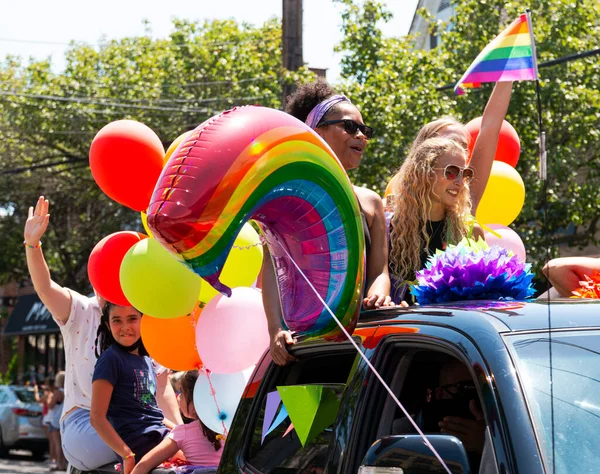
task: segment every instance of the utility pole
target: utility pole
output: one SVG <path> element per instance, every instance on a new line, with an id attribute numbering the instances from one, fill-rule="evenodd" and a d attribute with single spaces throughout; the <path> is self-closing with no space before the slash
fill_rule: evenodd
<path id="1" fill-rule="evenodd" d="M 282 44 L 283 48 L 282 55 L 284 68 L 291 71 L 298 70 L 303 64 L 302 37 L 302 19 L 303 13 L 302 4 L 302 0 L 282 0 L 283 7 L 282 20 Z M 282 105 L 284 108 L 288 96 L 293 93 L 295 89 L 295 85 L 286 83 L 283 87 L 283 96 Z"/>

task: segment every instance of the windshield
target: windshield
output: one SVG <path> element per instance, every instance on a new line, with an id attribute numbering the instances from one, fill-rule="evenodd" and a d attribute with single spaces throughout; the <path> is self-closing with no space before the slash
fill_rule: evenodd
<path id="1" fill-rule="evenodd" d="M 552 331 L 552 371 L 554 407 L 554 451 L 556 472 L 575 473 L 588 473 L 597 472 L 600 456 L 600 330 L 590 330 L 588 331 Z M 548 334 L 538 333 L 522 335 L 507 335 L 506 339 L 516 362 L 518 374 L 525 393 L 537 435 L 548 471 L 552 472 L 553 451 L 552 444 L 552 418 L 550 397 L 549 342 Z"/>
<path id="2" fill-rule="evenodd" d="M 32 403 L 36 402 L 35 397 L 34 391 L 30 389 L 22 388 L 13 388 L 13 390 L 15 394 L 20 401 L 24 403 Z"/>

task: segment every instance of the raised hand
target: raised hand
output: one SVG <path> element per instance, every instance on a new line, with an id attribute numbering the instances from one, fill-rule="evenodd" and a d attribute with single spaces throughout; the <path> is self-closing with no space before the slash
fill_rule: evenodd
<path id="1" fill-rule="evenodd" d="M 27 245 L 34 247 L 37 247 L 48 226 L 50 216 L 48 212 L 49 206 L 49 202 L 41 195 L 36 203 L 35 210 L 33 206 L 29 208 L 28 217 L 24 230 L 24 238 Z"/>

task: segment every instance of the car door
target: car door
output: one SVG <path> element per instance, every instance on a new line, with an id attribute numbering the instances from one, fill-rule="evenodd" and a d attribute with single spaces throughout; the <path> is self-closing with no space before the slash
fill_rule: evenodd
<path id="1" fill-rule="evenodd" d="M 292 417 L 284 412 L 284 408 L 292 412 L 279 396 L 281 388 L 319 387 L 340 398 L 356 358 L 356 351 L 347 343 L 319 343 L 295 346 L 293 353 L 297 360 L 283 367 L 273 364 L 267 355 L 254 374 L 249 387 L 236 413 L 218 472 L 235 472 L 272 474 L 291 473 L 315 474 L 323 472 L 329 454 L 333 435 L 331 422 L 303 444 L 292 422 Z"/>
<path id="2" fill-rule="evenodd" d="M 411 370 L 418 359 L 420 354 L 431 354 L 432 368 L 444 358 L 451 357 L 461 361 L 468 369 L 475 385 L 486 423 L 485 440 L 486 456 L 483 460 L 482 472 L 523 472 L 532 473 L 543 472 L 538 449 L 531 428 L 522 394 L 516 392 L 514 399 L 502 404 L 498 397 L 496 378 L 514 377 L 514 369 L 505 353 L 506 349 L 497 333 L 477 334 L 484 342 L 498 348 L 498 360 L 492 361 L 497 372 L 493 373 L 474 340 L 465 333 L 456 329 L 434 325 L 417 324 L 411 325 L 414 331 L 385 337 L 380 341 L 375 366 L 395 393 L 400 396 L 412 417 L 418 412 L 418 404 L 424 397 L 423 389 L 436 381 L 427 379 L 427 364 L 421 364 L 420 370 L 425 376 L 418 380 L 411 378 Z M 370 445 L 382 436 L 393 435 L 394 417 L 398 413 L 395 403 L 381 385 L 369 371 L 365 371 L 365 386 L 371 386 L 371 390 L 365 390 L 358 407 L 347 450 L 351 454 L 338 466 L 335 472 L 357 472 L 363 458 Z M 508 423 L 519 417 L 523 422 L 518 428 L 508 431 Z M 527 460 L 527 470 L 517 463 L 517 458 Z"/>
<path id="3" fill-rule="evenodd" d="M 7 387 L 3 386 L 0 389 L 0 432 L 2 444 L 6 444 L 12 442 L 14 437 L 14 417 L 12 412 L 11 395 Z"/>

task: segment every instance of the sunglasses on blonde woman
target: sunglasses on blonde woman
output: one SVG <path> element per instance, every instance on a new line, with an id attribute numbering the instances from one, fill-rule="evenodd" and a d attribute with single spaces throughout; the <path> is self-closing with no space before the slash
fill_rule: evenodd
<path id="1" fill-rule="evenodd" d="M 435 170 L 444 170 L 444 177 L 452 182 L 458 178 L 460 178 L 466 182 L 470 183 L 474 177 L 475 172 L 473 168 L 467 167 L 463 168 L 457 165 L 450 164 L 443 168 L 432 168 Z"/>

